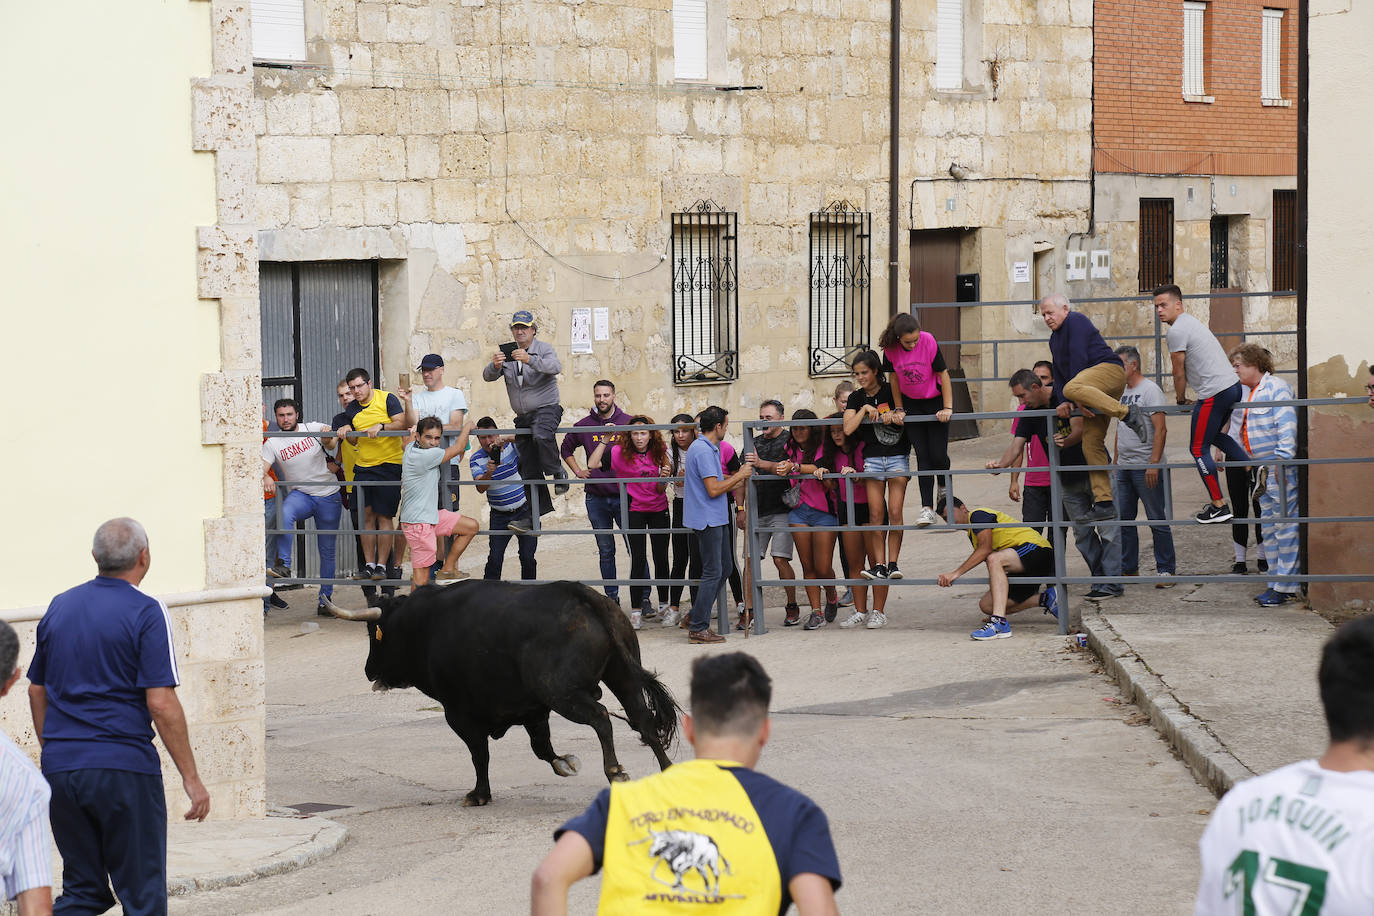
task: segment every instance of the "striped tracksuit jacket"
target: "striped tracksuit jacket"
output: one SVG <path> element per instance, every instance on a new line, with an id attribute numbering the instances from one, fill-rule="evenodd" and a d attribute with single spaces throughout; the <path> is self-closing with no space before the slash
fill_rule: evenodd
<path id="1" fill-rule="evenodd" d="M 1277 407 L 1255 406 L 1263 402 L 1292 400 L 1295 396 L 1287 382 L 1271 374 L 1265 374 L 1258 385 L 1246 392 L 1247 397 L 1234 409 L 1230 428 L 1233 436 L 1256 459 L 1272 458 L 1291 459 L 1296 455 L 1297 427 L 1296 409 L 1290 406 Z M 1298 476 L 1296 467 L 1286 466 L 1281 476 L 1276 466 L 1270 465 L 1268 484 L 1260 499 L 1261 523 L 1270 570 L 1274 577 L 1267 585 L 1274 590 L 1290 594 L 1299 591 L 1299 583 L 1286 578 L 1298 572 L 1298 523 L 1275 520 L 1298 517 Z"/>

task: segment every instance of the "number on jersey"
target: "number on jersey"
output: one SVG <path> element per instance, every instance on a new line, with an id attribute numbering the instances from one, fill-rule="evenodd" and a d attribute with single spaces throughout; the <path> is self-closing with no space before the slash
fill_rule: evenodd
<path id="1" fill-rule="evenodd" d="M 1296 894 L 1295 901 L 1289 912 L 1290 916 L 1320 916 L 1325 895 L 1328 872 L 1279 858 L 1269 859 L 1261 874 L 1259 853 L 1252 850 L 1242 850 L 1228 867 L 1223 887 L 1225 896 L 1228 900 L 1238 891 L 1243 892 L 1241 916 L 1254 916 L 1255 910 L 1252 894 L 1256 879 L 1291 890 Z"/>

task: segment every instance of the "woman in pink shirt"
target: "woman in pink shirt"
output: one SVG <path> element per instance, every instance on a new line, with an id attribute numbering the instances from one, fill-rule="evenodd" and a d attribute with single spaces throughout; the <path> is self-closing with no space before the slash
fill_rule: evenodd
<path id="1" fill-rule="evenodd" d="M 853 527 L 840 533 L 841 549 L 851 570 L 866 569 L 867 540 L 860 526 L 868 524 L 869 512 L 866 486 L 863 479 L 846 480 L 832 480 L 834 487 L 830 494 L 835 515 L 840 525 L 850 525 L 850 505 L 853 509 Z M 820 462 L 841 474 L 855 474 L 863 471 L 863 442 L 858 436 L 845 436 L 842 423 L 843 413 L 838 411 L 827 418 L 842 421 L 826 428 L 830 436 Z M 874 610 L 866 611 L 868 586 L 854 584 L 852 588 L 855 611 L 839 625 L 848 629 L 863 623 L 867 628 L 878 629 L 887 623 L 884 609 L 889 587 L 874 586 Z"/>
<path id="2" fill-rule="evenodd" d="M 778 474 L 795 476 L 794 486 L 799 489 L 799 503 L 789 512 L 789 525 L 805 579 L 834 579 L 833 558 L 837 531 L 810 531 L 811 526 L 834 526 L 838 524 L 829 504 L 829 487 L 822 477 L 828 470 L 823 461 L 827 436 L 823 426 L 792 426 L 786 450 L 785 468 L 780 463 Z M 805 631 L 819 629 L 835 618 L 838 606 L 838 597 L 834 585 L 825 585 L 826 604 L 822 610 L 820 586 L 806 585 L 805 589 L 812 611 L 804 626 Z M 792 420 L 813 420 L 818 418 L 811 410 L 801 409 L 793 413 Z"/>
<path id="3" fill-rule="evenodd" d="M 879 338 L 879 345 L 884 357 L 884 368 L 891 376 L 895 411 L 904 419 L 908 417 L 934 418 L 905 424 L 906 433 L 917 458 L 918 483 L 923 507 L 916 523 L 918 527 L 927 527 L 939 521 L 933 510 L 936 485 L 936 472 L 950 469 L 948 453 L 948 424 L 952 416 L 953 393 L 950 376 L 938 343 L 930 333 L 921 330 L 918 320 L 909 313 L 897 313 Z"/>
<path id="4" fill-rule="evenodd" d="M 652 547 L 655 578 L 668 579 L 670 574 L 669 547 L 671 537 L 668 531 L 670 524 L 666 487 L 671 470 L 668 464 L 666 444 L 658 430 L 630 429 L 620 434 L 611 449 L 611 469 L 617 478 L 654 477 L 659 480 L 627 483 L 623 485 L 629 502 L 629 524 L 627 532 L 631 555 L 631 579 L 647 579 L 649 575 L 645 529 L 656 529 L 646 537 Z M 656 618 L 657 612 L 651 600 L 651 587 L 635 584 L 631 589 L 631 621 Z M 598 466 L 606 443 L 600 443 L 588 458 L 590 466 Z M 628 426 L 653 425 L 653 418 L 638 414 L 630 419 Z M 669 586 L 659 585 L 659 603 L 666 609 L 669 599 Z"/>

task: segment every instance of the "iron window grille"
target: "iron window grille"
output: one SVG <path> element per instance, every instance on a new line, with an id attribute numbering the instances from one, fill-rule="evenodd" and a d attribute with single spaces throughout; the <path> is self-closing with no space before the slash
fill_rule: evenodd
<path id="1" fill-rule="evenodd" d="M 1297 280 L 1296 271 L 1297 249 L 1296 216 L 1297 191 L 1277 189 L 1273 191 L 1273 269 L 1270 286 L 1277 291 L 1288 291 L 1296 289 Z"/>
<path id="2" fill-rule="evenodd" d="M 839 201 L 810 214 L 809 283 L 809 372 L 812 377 L 848 375 L 853 357 L 864 347 L 869 321 L 871 281 L 871 213 L 855 209 L 845 201 Z"/>
<path id="3" fill-rule="evenodd" d="M 1210 242 L 1211 289 L 1229 289 L 1229 217 L 1222 215 L 1211 216 L 1210 228 L 1211 244 Z"/>
<path id="4" fill-rule="evenodd" d="M 697 201 L 689 210 L 671 214 L 673 381 L 675 385 L 729 381 L 738 378 L 738 248 L 737 213 L 728 212 L 709 201 Z"/>
<path id="5" fill-rule="evenodd" d="M 1146 292 L 1174 282 L 1174 203 L 1172 198 L 1142 198 L 1139 202 L 1139 291 Z"/>

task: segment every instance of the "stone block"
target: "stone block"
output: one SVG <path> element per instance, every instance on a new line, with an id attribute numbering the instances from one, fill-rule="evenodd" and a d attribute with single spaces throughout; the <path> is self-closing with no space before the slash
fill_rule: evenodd
<path id="1" fill-rule="evenodd" d="M 220 300 L 220 349 L 222 369 L 238 371 L 251 371 L 261 367 L 261 355 L 259 301 L 256 297 L 225 297 Z"/>
<path id="2" fill-rule="evenodd" d="M 219 151 L 215 156 L 217 208 L 218 221 L 223 224 L 238 224 L 252 222 L 255 218 L 253 202 L 257 164 L 256 151 L 250 148 Z"/>
<path id="3" fill-rule="evenodd" d="M 284 185 L 257 185 L 253 193 L 255 218 L 260 225 L 266 228 L 280 228 L 288 224 L 291 218 L 290 195 Z"/>
<path id="4" fill-rule="evenodd" d="M 440 138 L 440 176 L 448 178 L 484 179 L 491 175 L 491 154 L 489 141 L 482 135 L 447 134 Z"/>
<path id="5" fill-rule="evenodd" d="M 405 176 L 405 143 L 403 138 L 398 136 L 338 136 L 331 139 L 334 177 L 339 180 L 402 180 Z"/>
<path id="6" fill-rule="evenodd" d="M 285 137 L 263 136 L 258 139 L 258 182 L 265 184 L 292 182 L 327 182 L 333 178 L 330 153 L 330 139 L 325 137 Z"/>
<path id="7" fill-rule="evenodd" d="M 341 132 L 348 134 L 386 134 L 395 133 L 398 119 L 395 92 L 390 89 L 341 89 L 336 92 L 340 114 Z"/>
<path id="8" fill-rule="evenodd" d="M 204 519 L 206 584 L 207 588 L 212 588 L 260 584 L 263 572 L 263 550 L 265 538 L 265 527 L 260 503 L 255 511 L 236 516 Z M 260 438 L 259 401 L 249 406 L 251 410 L 248 415 L 255 418 Z M 260 469 L 255 478 L 261 479 Z"/>
<path id="9" fill-rule="evenodd" d="M 434 216 L 438 222 L 461 223 L 475 220 L 477 212 L 477 193 L 475 183 L 470 180 L 441 178 L 432 182 Z"/>
<path id="10" fill-rule="evenodd" d="M 392 4 L 387 10 L 386 40 L 401 43 L 421 43 L 428 42 L 434 34 L 434 14 L 429 4 L 418 6 L 407 6 Z"/>
<path id="11" fill-rule="evenodd" d="M 260 779 L 265 772 L 265 758 L 264 737 L 260 731 L 250 726 L 251 720 L 201 723 L 189 731 L 201 778 L 208 784 L 238 781 L 253 773 Z"/>
<path id="12" fill-rule="evenodd" d="M 430 183 L 422 181 L 407 181 L 396 185 L 397 198 L 396 202 L 397 218 L 400 222 L 406 223 L 431 221 L 433 217 L 433 201 Z"/>
<path id="13" fill-rule="evenodd" d="M 396 100 L 398 112 L 397 131 L 405 135 L 446 133 L 450 128 L 450 92 L 440 89 L 407 89 L 397 91 Z"/>
<path id="14" fill-rule="evenodd" d="M 387 4 L 378 2 L 362 2 L 357 5 L 357 33 L 360 41 L 370 43 L 387 41 L 388 18 L 387 13 Z"/>
<path id="15" fill-rule="evenodd" d="M 291 209 L 290 226 L 295 229 L 313 229 L 319 227 L 328 216 L 330 211 L 330 186 L 326 184 L 295 185 L 294 192 L 291 196 Z"/>
<path id="16" fill-rule="evenodd" d="M 181 692 L 188 720 L 197 721 L 200 725 L 252 718 L 263 707 L 265 688 L 265 667 L 259 647 L 257 657 L 195 664 L 186 672 Z M 205 641 L 205 631 L 199 631 L 196 637 L 198 641 Z M 206 622 L 204 616 L 198 616 L 197 624 Z"/>
<path id="17" fill-rule="evenodd" d="M 676 143 L 675 168 L 684 173 L 713 174 L 721 172 L 723 164 L 722 147 L 720 141 L 704 141 L 684 138 Z"/>
<path id="18" fill-rule="evenodd" d="M 265 100 L 265 110 L 268 132 L 277 135 L 308 135 L 312 134 L 311 98 L 309 94 L 293 92 L 281 92 Z"/>
<path id="19" fill-rule="evenodd" d="M 200 298 L 218 298 L 237 295 L 257 295 L 257 252 L 256 233 L 251 225 L 229 226 L 197 227 L 197 242 L 198 294 Z"/>
<path id="20" fill-rule="evenodd" d="M 405 138 L 406 158 L 406 177 L 410 179 L 428 179 L 437 177 L 439 173 L 439 140 L 431 136 L 410 136 Z"/>
<path id="21" fill-rule="evenodd" d="M 476 94 L 470 90 L 454 90 L 449 93 L 449 107 L 450 129 L 458 133 L 475 131 L 478 126 L 478 104 Z"/>
<path id="22" fill-rule="evenodd" d="M 215 445 L 238 441 L 252 441 L 261 437 L 261 394 L 260 373 L 249 370 L 229 372 L 208 373 L 201 376 L 201 401 L 202 445 Z"/>
<path id="23" fill-rule="evenodd" d="M 363 197 L 365 224 L 377 226 L 390 226 L 397 222 L 397 205 L 396 184 L 392 182 L 379 182 L 369 181 L 363 183 Z"/>
<path id="24" fill-rule="evenodd" d="M 216 74 L 233 75 L 249 75 L 252 61 L 249 7 L 247 0 L 213 0 L 211 7 L 211 57 L 213 70 Z"/>
<path id="25" fill-rule="evenodd" d="M 192 81 L 192 148 L 198 150 L 237 149 L 251 149 L 254 142 L 251 83 L 246 77 L 232 76 L 218 76 L 208 79 L 200 79 Z"/>
<path id="26" fill-rule="evenodd" d="M 347 182 L 339 181 L 332 185 L 330 191 L 330 214 L 329 221 L 336 226 L 347 227 L 363 226 L 366 222 L 363 188 L 363 182 Z"/>
<path id="27" fill-rule="evenodd" d="M 341 132 L 341 114 L 338 96 L 333 90 L 310 94 L 310 131 L 315 134 L 333 135 Z"/>

